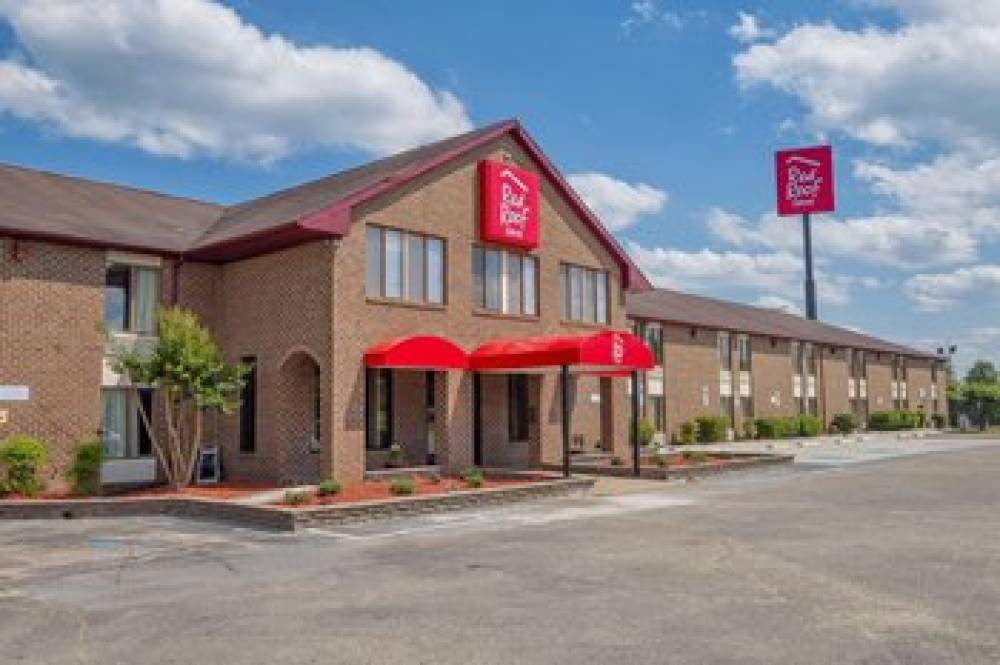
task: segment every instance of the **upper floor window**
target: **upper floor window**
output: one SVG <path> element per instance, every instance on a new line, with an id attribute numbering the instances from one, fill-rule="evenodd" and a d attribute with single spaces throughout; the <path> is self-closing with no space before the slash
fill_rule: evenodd
<path id="1" fill-rule="evenodd" d="M 732 349 L 730 333 L 722 331 L 718 333 L 718 355 L 721 370 L 728 371 L 732 368 Z"/>
<path id="2" fill-rule="evenodd" d="M 642 338 L 652 353 L 656 365 L 662 365 L 663 361 L 663 352 L 662 329 L 659 325 L 647 324 L 642 324 L 640 332 Z"/>
<path id="3" fill-rule="evenodd" d="M 808 376 L 815 376 L 816 372 L 816 357 L 815 346 L 810 343 L 804 343 L 802 346 L 802 355 L 803 373 Z"/>
<path id="4" fill-rule="evenodd" d="M 752 362 L 751 357 L 751 347 L 749 334 L 739 334 L 736 339 L 737 343 L 737 351 L 739 371 L 743 372 L 747 372 L 751 371 Z"/>
<path id="5" fill-rule="evenodd" d="M 375 226 L 368 226 L 366 230 L 366 292 L 369 297 L 393 299 L 417 303 L 444 304 L 444 242 L 441 238 Z"/>
<path id="6" fill-rule="evenodd" d="M 893 357 L 893 380 L 902 381 L 906 381 L 907 377 L 907 363 L 905 357 L 898 355 Z"/>
<path id="7" fill-rule="evenodd" d="M 847 361 L 850 377 L 855 378 L 866 378 L 866 356 L 863 350 L 853 350 L 847 349 Z"/>
<path id="8" fill-rule="evenodd" d="M 472 304 L 477 308 L 512 315 L 536 316 L 538 312 L 537 295 L 537 259 L 530 255 L 503 250 L 474 247 L 472 253 Z"/>
<path id="9" fill-rule="evenodd" d="M 116 263 L 108 266 L 105 275 L 104 321 L 109 330 L 116 332 L 132 332 L 142 334 L 152 334 L 155 329 L 155 314 L 159 299 L 160 270 L 155 268 Z"/>
<path id="10" fill-rule="evenodd" d="M 570 264 L 561 264 L 560 269 L 561 301 L 561 315 L 563 320 L 604 324 L 608 324 L 608 288 L 606 271 L 592 269 Z"/>
<path id="11" fill-rule="evenodd" d="M 939 363 L 936 361 L 931 361 L 930 365 L 931 375 L 931 379 L 932 383 L 937 383 L 938 377 L 938 373 Z"/>

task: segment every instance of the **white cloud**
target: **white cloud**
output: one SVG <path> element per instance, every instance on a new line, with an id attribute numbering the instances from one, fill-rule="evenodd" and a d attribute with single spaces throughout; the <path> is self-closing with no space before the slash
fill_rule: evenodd
<path id="1" fill-rule="evenodd" d="M 655 214 L 662 211 L 669 197 L 665 191 L 644 183 L 631 184 L 598 172 L 584 172 L 566 176 L 569 183 L 610 231 L 620 231 L 636 223 L 640 217 Z"/>
<path id="2" fill-rule="evenodd" d="M 774 30 L 763 27 L 756 15 L 742 11 L 738 11 L 738 21 L 728 29 L 728 34 L 739 42 L 747 44 L 773 38 L 777 35 Z"/>
<path id="3" fill-rule="evenodd" d="M 0 16 L 8 21 L 24 54 L 0 62 L 0 110 L 38 122 L 63 135 L 130 144 L 152 153 L 183 157 L 201 154 L 266 162 L 319 145 L 384 154 L 470 129 L 470 122 L 461 102 L 450 92 L 433 89 L 405 66 L 372 49 L 297 45 L 276 34 L 265 34 L 225 6 L 209 0 L 0 0 Z"/>
<path id="4" fill-rule="evenodd" d="M 985 264 L 960 268 L 950 272 L 916 274 L 904 284 L 904 290 L 918 309 L 929 312 L 944 311 L 955 307 L 964 302 L 970 304 L 975 303 L 977 307 L 997 308 L 997 295 L 1000 291 L 1000 265 Z"/>
<path id="5" fill-rule="evenodd" d="M 753 304 L 758 307 L 775 310 L 799 316 L 803 316 L 803 311 L 799 305 L 788 298 L 772 295 L 765 295 L 757 298 Z"/>
<path id="6" fill-rule="evenodd" d="M 706 248 L 690 251 L 666 247 L 645 247 L 630 240 L 626 245 L 628 252 L 651 281 L 657 286 L 684 290 L 701 291 L 732 287 L 796 298 L 800 297 L 803 290 L 803 265 L 801 257 L 786 251 L 759 253 L 716 251 Z M 858 282 L 855 277 L 844 275 L 831 275 L 817 270 L 818 298 L 825 304 L 844 305 L 850 301 L 850 289 Z"/>
<path id="7" fill-rule="evenodd" d="M 830 23 L 806 24 L 795 27 L 772 43 L 756 43 L 733 58 L 738 80 L 745 87 L 768 85 L 799 98 L 808 110 L 808 119 L 815 130 L 840 130 L 860 140 L 879 145 L 908 146 L 920 140 L 932 139 L 965 149 L 1000 148 L 1000 117 L 995 112 L 1000 100 L 1000 12 L 996 8 L 1000 3 L 895 2 L 911 20 L 893 31 L 870 26 L 859 30 L 844 30 Z M 974 10 L 977 4 L 993 5 L 993 9 Z"/>
<path id="8" fill-rule="evenodd" d="M 629 15 L 621 22 L 620 26 L 624 35 L 629 36 L 637 27 L 658 23 L 674 29 L 680 29 L 683 25 L 683 20 L 678 13 L 661 9 L 655 0 L 635 0 L 629 6 Z"/>

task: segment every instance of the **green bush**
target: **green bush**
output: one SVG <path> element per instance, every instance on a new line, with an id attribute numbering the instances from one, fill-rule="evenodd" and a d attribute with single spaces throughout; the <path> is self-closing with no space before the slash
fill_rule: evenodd
<path id="1" fill-rule="evenodd" d="M 934 428 L 939 429 L 943 429 L 947 427 L 947 417 L 942 414 L 933 414 L 931 417 L 932 424 Z"/>
<path id="2" fill-rule="evenodd" d="M 306 503 L 308 499 L 308 495 L 304 490 L 296 489 L 288 489 L 284 495 L 284 502 L 289 505 L 301 505 Z"/>
<path id="3" fill-rule="evenodd" d="M 695 422 L 687 421 L 681 424 L 679 443 L 683 445 L 689 445 L 694 443 L 696 438 Z"/>
<path id="4" fill-rule="evenodd" d="M 655 432 L 654 424 L 648 418 L 644 418 L 640 420 L 638 428 L 638 433 L 640 445 L 644 447 L 648 447 L 652 443 Z"/>
<path id="5" fill-rule="evenodd" d="M 610 461 L 611 465 L 616 466 L 623 466 L 624 462 L 621 456 L 616 455 L 611 457 Z"/>
<path id="6" fill-rule="evenodd" d="M 845 435 L 853 432 L 857 429 L 858 425 L 857 419 L 853 413 L 839 413 L 834 416 L 832 420 L 832 427 L 838 432 Z"/>
<path id="7" fill-rule="evenodd" d="M 480 469 L 474 468 L 468 468 L 461 473 L 461 478 L 470 488 L 478 488 L 482 487 L 485 481 L 484 473 Z"/>
<path id="8" fill-rule="evenodd" d="M 756 422 L 753 418 L 745 418 L 743 424 L 743 439 L 754 439 L 757 437 Z"/>
<path id="9" fill-rule="evenodd" d="M 320 482 L 317 489 L 318 496 L 330 496 L 338 494 L 341 491 L 342 487 L 341 483 L 332 479 L 327 479 Z"/>
<path id="10" fill-rule="evenodd" d="M 910 429 L 918 427 L 922 427 L 925 420 L 925 416 L 922 412 L 910 411 L 882 411 L 878 412 L 873 412 L 869 417 L 869 429 L 877 431 L 892 431 L 904 429 Z"/>
<path id="11" fill-rule="evenodd" d="M 684 459 L 689 462 L 698 464 L 706 462 L 708 458 L 708 456 L 705 452 L 701 451 L 687 451 L 683 453 Z"/>
<path id="12" fill-rule="evenodd" d="M 34 496 L 44 488 L 44 484 L 39 474 L 47 459 L 47 450 L 45 444 L 38 440 L 28 436 L 16 435 L 7 439 L 0 447 L 0 465 L 4 470 L 7 491 L 29 496 Z"/>
<path id="13" fill-rule="evenodd" d="M 103 456 L 103 448 L 101 442 L 96 440 L 90 440 L 82 443 L 75 451 L 73 462 L 67 470 L 67 475 L 71 481 L 73 494 L 88 496 L 100 494 L 101 490 L 101 484 L 100 475 Z"/>
<path id="14" fill-rule="evenodd" d="M 405 451 L 403 445 L 398 442 L 393 442 L 389 448 L 386 460 L 386 466 L 393 468 L 398 468 L 403 466 L 405 462 Z"/>
<path id="15" fill-rule="evenodd" d="M 784 435 L 781 425 L 781 419 L 775 418 L 758 418 L 755 422 L 755 429 L 758 438 L 765 439 L 773 439 L 782 438 Z"/>
<path id="16" fill-rule="evenodd" d="M 414 482 L 412 476 L 399 476 L 391 480 L 390 487 L 390 492 L 394 495 L 398 496 L 411 495 L 414 491 Z"/>
<path id="17" fill-rule="evenodd" d="M 798 417 L 797 426 L 797 432 L 799 436 L 818 436 L 822 431 L 822 424 L 818 417 L 811 415 L 802 415 Z"/>
<path id="18" fill-rule="evenodd" d="M 726 440 L 730 422 L 728 417 L 719 415 L 708 415 L 706 416 L 700 416 L 695 419 L 697 430 L 697 440 L 702 443 L 712 443 Z"/>

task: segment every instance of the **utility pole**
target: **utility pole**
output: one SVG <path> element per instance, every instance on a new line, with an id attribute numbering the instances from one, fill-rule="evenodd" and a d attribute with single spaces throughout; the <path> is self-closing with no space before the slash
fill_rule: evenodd
<path id="1" fill-rule="evenodd" d="M 816 291 L 813 268 L 811 228 L 811 220 L 809 212 L 802 215 L 803 235 L 803 249 L 805 264 L 805 296 L 806 318 L 810 320 L 817 320 L 817 314 Z"/>

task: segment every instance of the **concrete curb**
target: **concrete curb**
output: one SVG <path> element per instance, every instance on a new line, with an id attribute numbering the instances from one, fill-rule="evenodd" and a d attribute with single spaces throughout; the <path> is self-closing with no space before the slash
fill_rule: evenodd
<path id="1" fill-rule="evenodd" d="M 227 501 L 190 497 L 105 497 L 69 500 L 0 500 L 0 519 L 72 519 L 144 516 L 171 516 L 230 523 L 253 528 L 289 531 L 311 526 L 351 523 L 410 515 L 452 511 L 475 507 L 498 505 L 542 498 L 588 492 L 594 485 L 594 479 L 582 478 L 559 479 L 534 482 L 519 486 L 464 490 L 449 494 L 391 498 L 364 502 L 297 508 L 268 505 L 250 505 Z"/>

